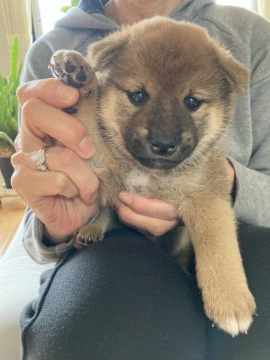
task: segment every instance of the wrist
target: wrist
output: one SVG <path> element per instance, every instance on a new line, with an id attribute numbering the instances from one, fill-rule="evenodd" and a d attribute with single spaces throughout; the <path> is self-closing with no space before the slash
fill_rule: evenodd
<path id="1" fill-rule="evenodd" d="M 53 230 L 48 229 L 45 225 L 44 227 L 44 233 L 43 242 L 47 247 L 56 245 L 62 243 L 67 242 L 71 239 L 72 235 L 73 234 L 65 235 L 67 234 L 63 234 L 61 235 L 60 233 Z"/>

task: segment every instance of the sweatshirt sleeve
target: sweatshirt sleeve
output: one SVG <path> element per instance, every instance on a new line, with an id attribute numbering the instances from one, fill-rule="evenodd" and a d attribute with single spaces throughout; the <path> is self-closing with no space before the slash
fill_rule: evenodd
<path id="1" fill-rule="evenodd" d="M 234 206 L 234 210 L 238 221 L 246 223 L 253 224 L 260 226 L 270 227 L 270 176 L 261 172 L 246 167 L 230 157 L 230 161 L 234 166 L 236 177 L 236 189 Z"/>
<path id="2" fill-rule="evenodd" d="M 63 256 L 72 249 L 73 245 L 72 246 L 73 241 L 72 239 L 67 242 L 62 243 L 55 245 L 50 246 L 45 240 L 45 229 L 44 225 L 35 215 L 33 211 L 29 208 L 27 208 L 25 213 L 24 220 L 24 225 L 23 244 L 25 248 L 30 257 L 35 261 L 40 264 L 44 264 L 54 262 Z"/>
<path id="3" fill-rule="evenodd" d="M 269 22 L 262 18 L 257 17 L 257 24 L 254 28 L 253 36 L 251 40 L 251 67 L 250 96 L 251 119 L 252 139 L 252 151 L 247 167 L 230 158 L 235 169 L 236 177 L 236 195 L 234 208 L 237 217 L 240 221 L 261 226 L 270 227 L 270 103 L 269 99 L 270 87 L 270 26 Z"/>
<path id="4" fill-rule="evenodd" d="M 257 17 L 257 21 L 251 39 L 250 49 L 251 53 L 250 60 L 251 60 L 250 67 L 251 74 L 250 85 L 250 105 L 251 113 L 252 151 L 248 164 L 244 165 L 230 158 L 235 170 L 236 178 L 236 194 L 234 207 L 237 218 L 242 222 L 253 224 L 261 226 L 270 227 L 270 103 L 269 99 L 270 87 L 270 23 L 263 18 Z"/>

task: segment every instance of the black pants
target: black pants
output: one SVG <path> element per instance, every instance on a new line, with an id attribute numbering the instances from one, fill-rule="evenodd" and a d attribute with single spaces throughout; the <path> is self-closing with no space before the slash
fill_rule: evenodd
<path id="1" fill-rule="evenodd" d="M 205 317 L 195 279 L 188 279 L 181 271 L 177 264 L 159 247 L 136 232 L 131 230 L 110 232 L 104 241 L 93 245 L 80 252 L 73 252 L 60 261 L 55 268 L 42 274 L 40 297 L 25 308 L 21 318 L 24 359 L 43 360 L 162 360 L 268 360 L 270 356 L 270 230 L 251 226 L 240 226 L 239 233 L 240 244 L 249 285 L 256 299 L 258 316 L 256 316 L 248 335 L 240 335 L 234 338 L 212 326 L 209 320 Z"/>

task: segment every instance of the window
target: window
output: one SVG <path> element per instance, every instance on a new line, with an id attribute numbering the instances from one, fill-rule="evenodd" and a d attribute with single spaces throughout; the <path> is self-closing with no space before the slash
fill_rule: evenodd
<path id="1" fill-rule="evenodd" d="M 248 8 L 246 9 L 252 10 L 253 6 L 252 7 L 253 0 L 220 0 L 216 0 L 217 4 L 224 5 L 229 5 L 241 7 Z"/>
<path id="2" fill-rule="evenodd" d="M 43 33 L 47 32 L 52 29 L 53 29 L 55 22 L 65 15 L 60 9 L 64 6 L 69 6 L 71 2 L 70 0 L 38 0 L 40 12 L 40 19 L 42 30 Z"/>

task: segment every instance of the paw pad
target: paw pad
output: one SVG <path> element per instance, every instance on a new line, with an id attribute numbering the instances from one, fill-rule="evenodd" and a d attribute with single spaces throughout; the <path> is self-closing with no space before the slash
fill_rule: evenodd
<path id="1" fill-rule="evenodd" d="M 92 84 L 95 79 L 94 74 L 90 66 L 79 52 L 73 51 L 60 50 L 53 55 L 49 66 L 54 75 L 60 79 L 65 83 L 69 85 L 78 89 L 84 86 L 88 89 L 89 85 Z"/>

